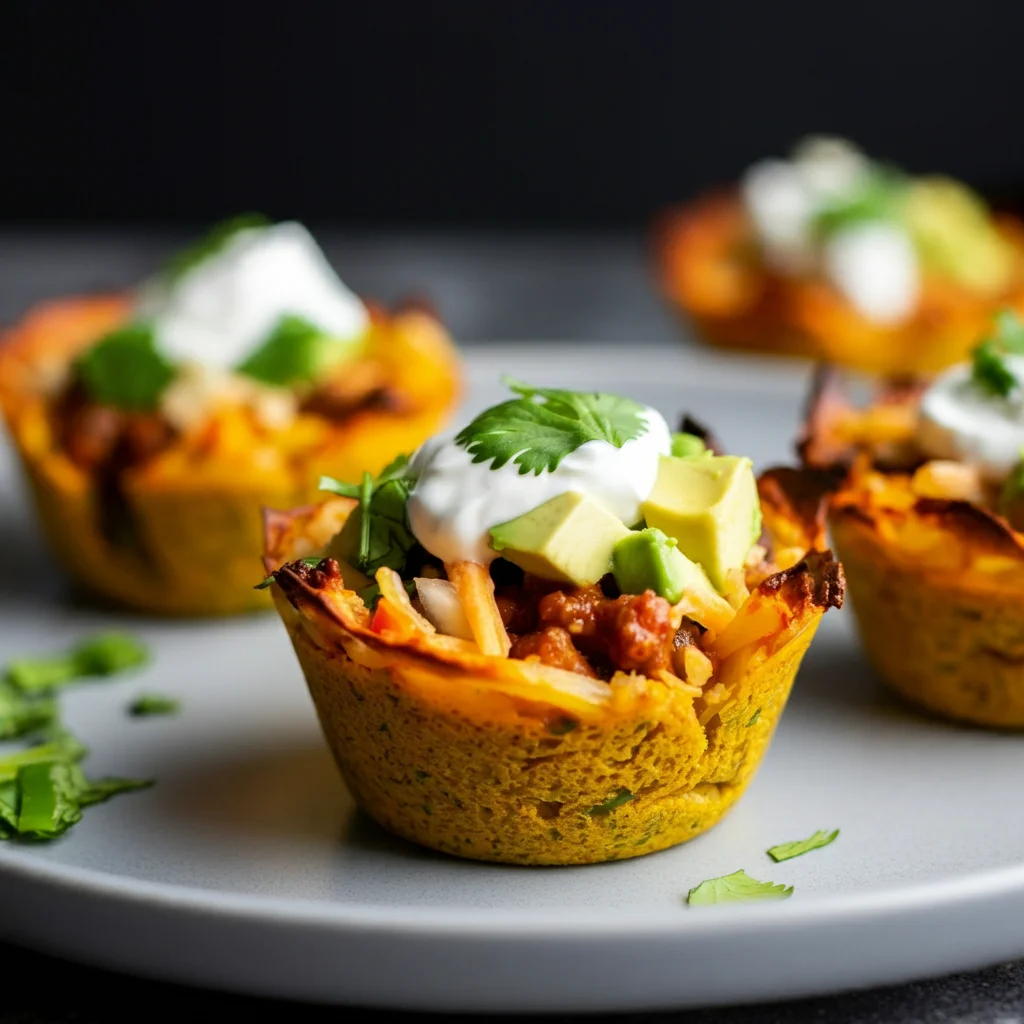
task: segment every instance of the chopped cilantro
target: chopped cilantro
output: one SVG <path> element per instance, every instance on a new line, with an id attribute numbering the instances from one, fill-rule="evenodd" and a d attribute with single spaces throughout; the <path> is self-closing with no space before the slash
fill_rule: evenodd
<path id="1" fill-rule="evenodd" d="M 688 892 L 686 902 L 691 905 L 707 905 L 723 903 L 767 900 L 788 898 L 794 891 L 792 886 L 759 881 L 750 877 L 741 869 L 731 874 L 706 880 Z"/>
<path id="2" fill-rule="evenodd" d="M 346 497 L 359 499 L 359 508 L 352 513 L 359 526 L 358 543 L 350 559 L 363 572 L 371 575 L 384 566 L 400 571 L 404 568 L 409 552 L 417 543 L 409 524 L 407 510 L 408 497 L 414 483 L 408 457 L 401 454 L 387 466 L 376 479 L 365 473 L 361 484 L 354 485 L 325 476 L 320 478 L 320 489 Z"/>
<path id="3" fill-rule="evenodd" d="M 85 807 L 105 801 L 116 795 L 148 788 L 154 785 L 154 780 L 113 777 L 106 777 L 96 780 L 86 780 L 84 787 L 78 792 L 78 799 L 81 806 Z"/>
<path id="4" fill-rule="evenodd" d="M 112 675 L 141 665 L 149 659 L 148 651 L 140 642 L 125 634 L 108 632 L 83 641 L 70 651 L 59 655 L 28 659 L 18 659 L 8 665 L 6 671 L 6 681 L 23 693 L 52 691 L 84 677 Z"/>
<path id="5" fill-rule="evenodd" d="M 746 727 L 751 727 L 759 721 L 761 713 L 761 708 L 757 708 L 750 719 L 747 723 Z"/>
<path id="6" fill-rule="evenodd" d="M 0 683 L 0 739 L 11 739 L 42 729 L 55 721 L 57 712 L 56 704 L 52 700 L 45 698 L 29 697 L 8 683 Z"/>
<path id="7" fill-rule="evenodd" d="M 634 799 L 634 794 L 625 788 L 620 788 L 615 795 L 602 803 L 591 807 L 586 813 L 592 817 L 603 816 Z"/>
<path id="8" fill-rule="evenodd" d="M 132 411 L 151 411 L 156 407 L 161 394 L 176 375 L 175 367 L 157 350 L 154 329 L 146 323 L 133 323 L 117 329 L 100 339 L 75 360 L 74 372 L 88 395 L 97 402 Z"/>
<path id="9" fill-rule="evenodd" d="M 180 701 L 176 699 L 154 694 L 143 694 L 136 698 L 129 706 L 129 713 L 134 717 L 175 714 L 180 710 Z"/>
<path id="10" fill-rule="evenodd" d="M 566 716 L 564 716 L 547 725 L 547 730 L 550 734 L 558 736 L 565 735 L 573 731 L 579 727 L 579 720 Z"/>
<path id="11" fill-rule="evenodd" d="M 456 442 L 472 455 L 474 463 L 489 462 L 493 471 L 512 461 L 521 475 L 554 471 L 565 457 L 589 441 L 601 440 L 620 448 L 628 441 L 642 436 L 647 430 L 642 406 L 634 401 L 605 393 L 535 388 L 507 377 L 503 381 L 518 397 L 484 411 L 456 436 Z"/>
<path id="12" fill-rule="evenodd" d="M 784 843 L 772 847 L 767 850 L 768 855 L 776 862 L 785 861 L 826 846 L 833 842 L 839 836 L 839 829 L 831 831 L 818 831 L 806 839 Z"/>
<path id="13" fill-rule="evenodd" d="M 347 340 L 330 337 L 323 330 L 304 318 L 296 315 L 285 315 L 279 320 L 270 334 L 237 368 L 239 373 L 272 386 L 285 387 L 316 381 L 333 368 L 357 353 L 362 345 L 361 340 Z"/>
<path id="14" fill-rule="evenodd" d="M 17 778 L 19 806 L 16 829 L 19 838 L 36 839 L 54 839 L 81 819 L 82 813 L 77 797 L 76 781 L 70 765 L 63 761 L 44 761 L 25 765 L 19 770 Z"/>
<path id="15" fill-rule="evenodd" d="M 177 279 L 223 249 L 229 240 L 240 231 L 248 229 L 268 226 L 270 222 L 266 216 L 258 213 L 250 213 L 236 216 L 216 224 L 201 238 L 176 254 L 167 264 L 167 273 L 172 281 Z"/>

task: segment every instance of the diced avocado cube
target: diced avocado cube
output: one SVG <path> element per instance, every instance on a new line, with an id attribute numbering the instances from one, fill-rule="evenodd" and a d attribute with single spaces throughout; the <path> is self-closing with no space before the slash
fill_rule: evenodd
<path id="1" fill-rule="evenodd" d="M 709 457 L 713 454 L 707 447 L 702 439 L 695 434 L 685 433 L 673 433 L 671 440 L 671 456 L 680 458 L 704 456 Z"/>
<path id="2" fill-rule="evenodd" d="M 750 549 L 760 536 L 761 518 L 759 497 L 750 459 L 736 456 L 717 456 L 695 459 L 682 459 L 662 455 L 655 485 L 643 508 L 646 524 L 676 539 L 680 551 L 703 568 L 716 589 L 722 592 L 728 572 L 744 565 Z"/>
<path id="3" fill-rule="evenodd" d="M 357 356 L 363 349 L 363 339 L 340 339 L 326 335 L 317 326 L 299 316 L 287 315 L 282 317 L 268 337 L 237 368 L 239 373 L 270 385 L 283 387 L 317 381 L 340 364 Z"/>
<path id="4" fill-rule="evenodd" d="M 594 584 L 610 571 L 612 552 L 616 544 L 630 533 L 629 529 L 598 501 L 581 493 L 569 492 L 558 496 L 517 518 L 493 527 L 490 532 L 492 548 L 525 571 L 549 580 L 583 586 Z"/>
<path id="5" fill-rule="evenodd" d="M 715 592 L 702 568 L 689 559 L 678 550 L 677 541 L 656 528 L 647 528 L 631 533 L 616 544 L 612 556 L 612 566 L 615 579 L 621 591 L 627 594 L 639 594 L 649 589 L 674 604 L 688 591 Z"/>

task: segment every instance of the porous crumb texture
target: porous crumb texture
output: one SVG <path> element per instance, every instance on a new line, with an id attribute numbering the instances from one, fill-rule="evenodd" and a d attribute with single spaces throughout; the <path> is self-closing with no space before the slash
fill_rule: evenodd
<path id="1" fill-rule="evenodd" d="M 849 517 L 836 517 L 832 523 L 832 535 L 848 581 L 849 592 L 866 654 L 885 683 L 914 705 L 952 719 L 998 728 L 1024 728 L 1024 587 L 1015 592 L 1004 587 L 986 589 L 950 573 L 940 574 L 895 556 L 870 525 Z"/>
<path id="2" fill-rule="evenodd" d="M 549 703 L 531 703 L 474 683 L 473 673 L 407 661 L 394 665 L 366 657 L 357 639 L 325 646 L 308 632 L 301 617 L 282 600 L 278 603 L 314 700 L 324 733 L 349 790 L 362 808 L 387 829 L 417 843 L 466 858 L 529 865 L 581 864 L 629 858 L 677 845 L 711 828 L 741 795 L 759 765 L 787 699 L 798 666 L 821 616 L 772 656 L 761 659 L 739 678 L 720 713 L 701 726 L 689 691 L 651 680 L 612 705 L 581 718 Z"/>

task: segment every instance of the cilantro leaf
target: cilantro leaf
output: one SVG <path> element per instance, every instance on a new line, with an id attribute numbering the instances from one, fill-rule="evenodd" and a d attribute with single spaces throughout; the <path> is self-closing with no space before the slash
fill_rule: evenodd
<path id="1" fill-rule="evenodd" d="M 118 632 L 106 632 L 85 640 L 68 652 L 53 656 L 17 660 L 7 665 L 6 681 L 23 693 L 34 693 L 51 691 L 69 684 L 83 677 L 112 675 L 144 664 L 150 658 L 147 649 L 133 637 Z"/>
<path id="2" fill-rule="evenodd" d="M 176 368 L 157 350 L 154 329 L 146 323 L 133 323 L 112 331 L 76 358 L 74 365 L 74 373 L 88 395 L 97 402 L 132 411 L 151 411 L 157 407 L 160 396 L 176 375 Z"/>
<path id="3" fill-rule="evenodd" d="M 270 220 L 264 215 L 257 213 L 249 213 L 235 216 L 216 224 L 201 238 L 179 252 L 168 261 L 166 271 L 172 281 L 177 279 L 223 249 L 233 236 L 242 230 L 269 226 Z"/>
<path id="4" fill-rule="evenodd" d="M 177 699 L 155 694 L 143 694 L 136 698 L 129 706 L 129 714 L 135 717 L 175 714 L 180 710 L 181 702 Z"/>
<path id="5" fill-rule="evenodd" d="M 286 315 L 281 318 L 263 343 L 236 368 L 239 373 L 272 386 L 286 387 L 318 380 L 335 367 L 358 353 L 362 346 L 362 340 L 348 340 L 331 337 L 310 321 L 298 315 Z"/>
<path id="6" fill-rule="evenodd" d="M 709 905 L 723 903 L 783 899 L 792 895 L 794 887 L 776 883 L 759 881 L 750 877 L 741 869 L 731 874 L 706 880 L 689 891 L 686 902 L 691 905 Z"/>
<path id="7" fill-rule="evenodd" d="M 493 471 L 511 462 L 519 467 L 520 475 L 554 470 L 565 457 L 589 441 L 600 440 L 621 448 L 626 442 L 642 436 L 648 429 L 641 405 L 631 400 L 604 393 L 535 388 L 507 377 L 503 381 L 518 397 L 484 411 L 456 436 L 456 443 L 472 454 L 474 463 L 489 462 Z"/>
<path id="8" fill-rule="evenodd" d="M 116 777 L 106 777 L 96 780 L 87 780 L 78 793 L 78 799 L 81 806 L 86 807 L 105 801 L 119 794 L 149 788 L 155 784 L 153 779 L 139 779 Z"/>
<path id="9" fill-rule="evenodd" d="M 797 857 L 809 852 L 826 846 L 833 842 L 839 835 L 839 829 L 830 832 L 819 830 L 806 839 L 779 844 L 768 849 L 767 853 L 776 863 Z"/>
<path id="10" fill-rule="evenodd" d="M 77 797 L 78 787 L 70 765 L 62 761 L 44 761 L 25 765 L 19 770 L 17 778 L 19 802 L 17 832 L 19 838 L 38 839 L 54 839 L 81 819 L 82 813 Z"/>
<path id="11" fill-rule="evenodd" d="M 12 739 L 41 729 L 51 724 L 56 720 L 57 710 L 56 705 L 52 700 L 29 697 L 14 687 L 6 683 L 0 683 L 0 739 Z"/>

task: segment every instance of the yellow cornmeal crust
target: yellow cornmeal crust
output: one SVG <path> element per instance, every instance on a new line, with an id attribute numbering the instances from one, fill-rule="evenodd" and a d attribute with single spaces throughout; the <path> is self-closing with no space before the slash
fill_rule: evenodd
<path id="1" fill-rule="evenodd" d="M 943 278 L 925 278 L 918 308 L 911 317 L 897 325 L 879 325 L 866 319 L 828 283 L 815 277 L 791 278 L 767 271 L 760 261 L 741 202 L 734 190 L 722 190 L 665 213 L 654 226 L 654 259 L 661 290 L 707 343 L 749 352 L 807 357 L 869 373 L 896 376 L 932 374 L 966 358 L 999 309 L 1014 308 L 1024 315 L 1024 223 L 1003 214 L 993 217 L 997 230 L 1012 246 L 1017 256 L 1010 286 L 1000 294 L 982 295 Z"/>
<path id="2" fill-rule="evenodd" d="M 829 603 L 841 602 L 842 572 L 826 553 L 814 569 L 804 563 L 760 585 L 737 615 L 750 625 L 748 641 L 721 660 L 703 690 L 679 682 L 620 673 L 608 684 L 532 662 L 483 656 L 471 645 L 421 633 L 375 632 L 362 602 L 339 581 L 338 589 L 315 589 L 285 569 L 271 589 L 306 679 L 324 733 L 343 778 L 359 806 L 390 832 L 433 849 L 471 859 L 526 865 L 572 865 L 631 858 L 680 844 L 710 829 L 743 794 L 771 740 L 801 660 Z M 278 525 L 268 540 L 268 570 L 317 547 L 326 536 Z M 822 567 L 831 570 L 831 599 L 821 587 Z"/>
<path id="3" fill-rule="evenodd" d="M 914 705 L 953 720 L 1000 729 L 1024 729 L 1024 539 L 1006 521 L 968 502 L 914 497 L 908 478 L 890 477 L 883 482 L 872 474 L 839 492 L 830 504 L 829 521 L 834 546 L 843 564 L 864 649 L 875 670 L 889 687 Z"/>
<path id="4" fill-rule="evenodd" d="M 355 482 L 365 470 L 375 474 L 399 453 L 410 451 L 443 426 L 462 391 L 457 351 L 440 323 L 425 311 L 413 310 L 387 315 L 375 310 L 367 338 L 366 357 L 384 365 L 386 381 L 409 403 L 403 411 L 371 410 L 358 412 L 337 424 L 316 416 L 301 413 L 287 429 L 263 429 L 248 410 L 225 406 L 151 460 L 123 474 L 122 489 L 139 544 L 131 550 L 109 544 L 99 528 L 97 482 L 66 455 L 57 442 L 50 394 L 38 382 L 59 377 L 75 353 L 126 319 L 130 304 L 120 295 L 61 299 L 38 307 L 0 339 L 0 401 L 37 510 L 39 522 L 55 556 L 70 576 L 87 589 L 132 609 L 163 615 L 210 616 L 270 609 L 269 595 L 253 589 L 263 547 L 262 506 L 287 507 L 315 500 L 320 473 Z"/>

